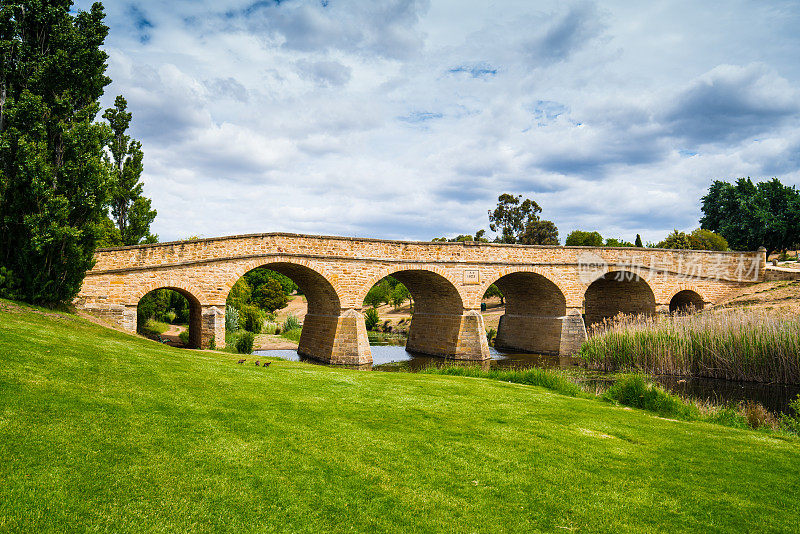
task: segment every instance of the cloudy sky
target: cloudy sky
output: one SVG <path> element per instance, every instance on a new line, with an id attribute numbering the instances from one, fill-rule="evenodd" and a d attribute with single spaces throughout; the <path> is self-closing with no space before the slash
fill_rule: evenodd
<path id="1" fill-rule="evenodd" d="M 487 212 L 504 191 L 535 199 L 559 228 L 562 241 L 572 229 L 599 230 L 604 236 L 657 241 L 672 229 L 690 230 L 698 226 L 700 198 L 712 179 L 779 177 L 785 183 L 800 184 L 800 4 L 795 1 L 733 1 L 571 2 L 431 0 L 170 0 L 107 0 L 109 74 L 113 80 L 103 103 L 108 107 L 117 93 L 125 96 L 134 115 L 132 134 L 145 145 L 145 190 L 159 212 L 153 228 L 163 239 L 276 231 L 425 240 L 488 228 Z"/>

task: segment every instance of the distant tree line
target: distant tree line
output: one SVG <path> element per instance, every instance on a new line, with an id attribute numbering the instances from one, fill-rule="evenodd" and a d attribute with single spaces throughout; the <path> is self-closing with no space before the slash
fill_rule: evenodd
<path id="1" fill-rule="evenodd" d="M 703 216 L 700 221 L 702 228 L 721 234 L 734 250 L 755 250 L 762 246 L 766 248 L 768 257 L 773 251 L 781 251 L 785 254 L 788 249 L 797 247 L 800 242 L 800 193 L 796 187 L 784 185 L 776 178 L 754 184 L 750 178 L 740 178 L 734 183 L 715 180 L 702 200 Z"/>
<path id="2" fill-rule="evenodd" d="M 647 243 L 647 247 L 722 251 L 729 250 L 755 250 L 763 246 L 769 253 L 796 248 L 800 245 L 800 191 L 794 186 L 783 185 L 777 178 L 756 183 L 749 178 L 741 178 L 732 183 L 715 180 L 701 200 L 703 216 L 700 221 L 700 227 L 688 233 L 675 230 L 658 243 Z M 559 245 L 557 226 L 553 222 L 539 218 L 542 208 L 533 200 L 504 192 L 499 198 L 496 208 L 488 212 L 490 230 L 497 234 L 491 242 L 512 244 Z M 644 247 L 641 236 L 637 233 L 633 242 L 620 238 L 604 238 L 597 230 L 575 230 L 566 235 L 565 246 L 616 247 Z M 454 238 L 438 237 L 433 242 L 458 242 L 463 241 L 490 242 L 482 228 L 473 235 L 461 234 Z"/>
<path id="3" fill-rule="evenodd" d="M 723 237 L 708 230 L 699 228 L 688 234 L 675 230 L 661 241 L 657 243 L 648 243 L 647 247 L 678 249 L 712 250 L 723 251 L 728 250 L 728 243 Z M 604 240 L 599 232 L 595 231 L 591 232 L 576 230 L 568 235 L 565 244 L 569 246 L 614 247 L 643 247 L 640 235 L 636 235 L 635 244 L 621 239 L 609 238 Z"/>
<path id="4" fill-rule="evenodd" d="M 396 309 L 400 308 L 405 302 L 411 300 L 411 295 L 408 289 L 395 278 L 391 276 L 387 276 L 382 279 L 369 290 L 364 300 L 364 305 L 376 308 L 382 304 L 391 305 Z"/>

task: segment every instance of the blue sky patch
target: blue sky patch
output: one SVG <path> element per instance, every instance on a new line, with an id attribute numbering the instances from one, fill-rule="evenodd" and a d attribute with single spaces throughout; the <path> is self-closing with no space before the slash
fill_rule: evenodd
<path id="1" fill-rule="evenodd" d="M 464 73 L 468 74 L 473 78 L 486 78 L 493 77 L 497 75 L 498 70 L 490 65 L 483 63 L 485 64 L 461 65 L 449 69 L 449 72 L 453 74 Z"/>
<path id="2" fill-rule="evenodd" d="M 430 120 L 439 119 L 443 118 L 443 114 L 438 112 L 422 112 L 416 111 L 409 114 L 398 118 L 400 120 L 412 124 L 423 123 Z"/>
<path id="3" fill-rule="evenodd" d="M 138 38 L 142 44 L 146 44 L 151 39 L 150 30 L 154 28 L 154 24 L 149 20 L 141 9 L 135 5 L 129 5 L 128 12 L 133 21 L 134 27 L 136 29 Z"/>

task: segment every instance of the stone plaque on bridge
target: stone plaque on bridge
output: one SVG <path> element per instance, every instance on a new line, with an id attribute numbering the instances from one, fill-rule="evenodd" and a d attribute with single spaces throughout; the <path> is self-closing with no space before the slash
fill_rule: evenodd
<path id="1" fill-rule="evenodd" d="M 475 269 L 469 269 L 464 271 L 464 276 L 463 281 L 464 285 L 476 285 L 480 283 L 479 270 Z"/>

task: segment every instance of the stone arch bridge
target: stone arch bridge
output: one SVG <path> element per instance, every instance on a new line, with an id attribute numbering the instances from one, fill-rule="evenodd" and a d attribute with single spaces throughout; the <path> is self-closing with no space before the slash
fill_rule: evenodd
<path id="1" fill-rule="evenodd" d="M 148 292 L 162 287 L 179 291 L 190 301 L 190 346 L 225 345 L 225 306 L 229 290 L 246 272 L 261 266 L 289 276 L 305 294 L 309 305 L 297 352 L 328 363 L 358 365 L 372 362 L 362 310 L 363 300 L 371 286 L 389 274 L 407 286 L 415 303 L 407 346 L 407 350 L 444 357 L 479 360 L 490 358 L 480 303 L 489 284 L 496 284 L 505 296 L 506 306 L 496 338 L 496 347 L 512 350 L 566 355 L 575 353 L 586 338 L 586 326 L 618 313 L 665 313 L 690 304 L 698 308 L 717 301 L 730 292 L 763 279 L 766 259 L 763 251 L 739 253 L 651 249 L 505 245 L 473 242 L 411 242 L 272 233 L 225 237 L 97 250 L 95 266 L 88 272 L 74 305 L 135 333 L 138 301 Z"/>

